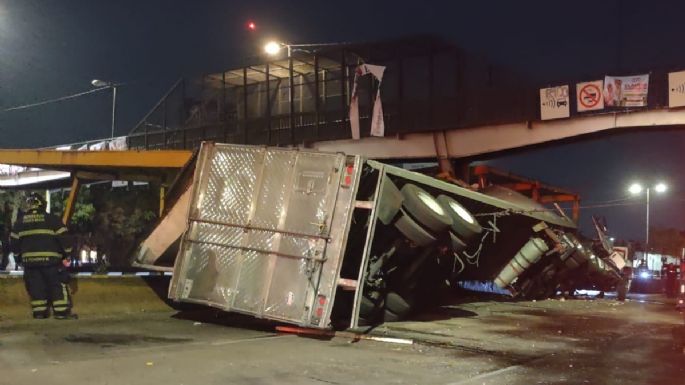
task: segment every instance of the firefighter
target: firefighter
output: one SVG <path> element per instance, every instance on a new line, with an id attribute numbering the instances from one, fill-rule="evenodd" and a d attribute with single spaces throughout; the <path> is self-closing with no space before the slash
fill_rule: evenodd
<path id="1" fill-rule="evenodd" d="M 46 205 L 42 196 L 36 193 L 31 193 L 26 200 L 27 210 L 21 219 L 17 220 L 10 235 L 12 251 L 21 257 L 24 268 L 24 281 L 29 296 L 34 319 L 44 319 L 49 317 L 51 307 L 55 319 L 66 319 L 77 318 L 71 311 L 71 300 L 69 290 L 64 278 L 66 267 L 63 262 L 71 251 L 66 228 L 59 217 L 46 212 Z"/>

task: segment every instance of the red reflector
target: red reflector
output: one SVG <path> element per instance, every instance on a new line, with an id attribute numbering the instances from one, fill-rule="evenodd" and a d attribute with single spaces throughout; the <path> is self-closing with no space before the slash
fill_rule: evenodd
<path id="1" fill-rule="evenodd" d="M 351 183 L 351 176 L 347 175 L 348 176 L 345 176 L 344 182 L 346 185 L 350 185 Z"/>
<path id="2" fill-rule="evenodd" d="M 325 305 L 326 301 L 326 298 L 324 297 L 319 297 L 319 303 L 321 306 Z"/>
<path id="3" fill-rule="evenodd" d="M 323 308 L 318 308 L 316 311 L 317 317 L 322 317 L 323 313 Z"/>
<path id="4" fill-rule="evenodd" d="M 346 168 L 346 173 L 348 174 L 352 174 L 354 170 L 354 167 L 352 165 L 348 165 Z"/>

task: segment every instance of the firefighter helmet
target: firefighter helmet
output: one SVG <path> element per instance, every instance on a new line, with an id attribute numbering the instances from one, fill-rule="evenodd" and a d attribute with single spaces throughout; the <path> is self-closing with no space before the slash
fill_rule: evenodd
<path id="1" fill-rule="evenodd" d="M 27 196 L 26 201 L 26 205 L 28 209 L 39 209 L 44 208 L 46 207 L 46 203 L 44 198 L 41 194 L 34 192 L 33 192 Z"/>

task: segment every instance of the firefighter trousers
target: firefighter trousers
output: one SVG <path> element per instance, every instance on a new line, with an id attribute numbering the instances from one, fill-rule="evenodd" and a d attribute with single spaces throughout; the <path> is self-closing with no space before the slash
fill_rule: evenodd
<path id="1" fill-rule="evenodd" d="M 26 266 L 24 273 L 24 280 L 27 292 L 30 298 L 30 302 L 34 318 L 45 318 L 49 316 L 51 306 L 55 317 L 67 317 L 71 312 L 71 299 L 65 276 L 69 276 L 61 265 L 51 265 L 49 266 Z"/>

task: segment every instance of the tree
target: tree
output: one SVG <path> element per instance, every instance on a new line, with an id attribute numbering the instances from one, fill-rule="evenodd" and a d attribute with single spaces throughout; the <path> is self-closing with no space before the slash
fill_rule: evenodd
<path id="1" fill-rule="evenodd" d="M 156 189 L 150 185 L 121 188 L 110 188 L 98 186 L 91 190 L 93 204 L 95 209 L 94 222 L 95 233 L 94 235 L 98 250 L 102 250 L 108 257 L 110 264 L 114 266 L 128 266 L 130 262 L 130 256 L 142 236 L 150 230 L 157 217 L 156 210 L 158 205 Z"/>
<path id="2" fill-rule="evenodd" d="M 99 258 L 104 254 L 112 266 L 122 267 L 129 266 L 131 253 L 141 238 L 151 227 L 157 219 L 158 196 L 156 192 L 157 187 L 149 185 L 120 187 L 112 188 L 110 184 L 94 184 L 82 187 L 74 207 L 74 211 L 69 226 L 70 230 L 76 237 L 77 248 L 85 243 L 97 247 Z M 58 192 L 54 194 L 52 213 L 61 214 L 64 210 L 66 199 L 66 194 Z"/>

